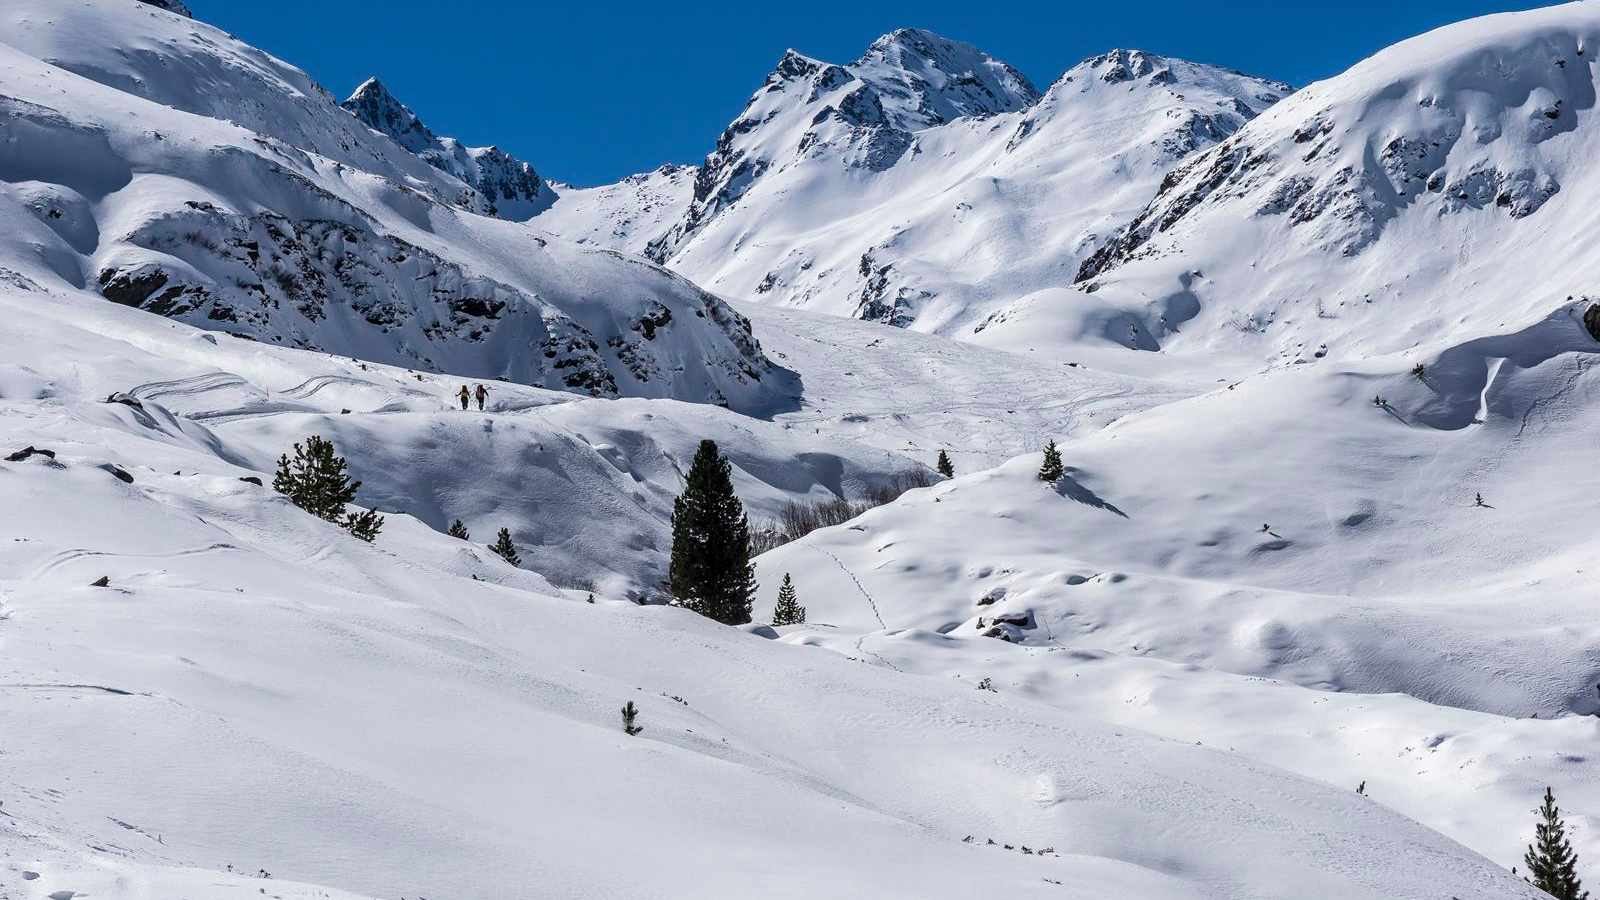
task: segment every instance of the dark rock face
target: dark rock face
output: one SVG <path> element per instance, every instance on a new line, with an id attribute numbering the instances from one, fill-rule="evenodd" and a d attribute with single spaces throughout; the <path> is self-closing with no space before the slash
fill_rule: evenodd
<path id="1" fill-rule="evenodd" d="M 103 295 L 115 302 L 247 339 L 351 356 L 426 371 L 450 370 L 466 377 L 492 378 L 603 397 L 670 394 L 677 384 L 697 383 L 697 400 L 727 404 L 726 385 L 755 386 L 771 369 L 747 321 L 710 294 L 639 259 L 611 253 L 617 264 L 640 268 L 639 296 L 617 311 L 626 318 L 589 325 L 521 287 L 476 274 L 457 263 L 384 231 L 356 212 L 344 210 L 349 219 L 287 217 L 266 210 L 245 216 L 199 201 L 147 221 L 124 239 L 130 246 L 96 276 Z M 685 376 L 685 349 L 701 372 Z M 137 403 L 124 395 L 113 395 L 107 402 Z"/>
<path id="2" fill-rule="evenodd" d="M 1600 341 L 1600 302 L 1590 303 L 1583 316 L 1583 323 L 1586 329 L 1596 341 Z"/>
<path id="3" fill-rule="evenodd" d="M 418 368 L 437 369 L 436 355 L 452 345 L 531 340 L 529 359 L 544 360 L 559 382 L 547 386 L 579 390 L 599 396 L 616 396 L 617 388 L 594 339 L 583 326 L 511 286 L 471 274 L 432 253 L 393 236 L 327 219 L 292 220 L 267 211 L 246 217 L 206 207 L 194 207 L 147 224 L 129 238 L 135 244 L 182 259 L 208 277 L 204 282 L 148 262 L 129 269 L 107 268 L 98 276 L 102 294 L 116 302 L 209 328 L 223 322 L 232 333 L 309 349 L 327 350 L 325 334 L 348 335 L 350 327 L 384 336 L 398 331 L 412 339 L 386 340 L 403 357 L 383 360 Z M 546 383 L 539 371 L 521 373 L 531 383 Z"/>
<path id="4" fill-rule="evenodd" d="M 438 145 L 439 139 L 410 109 L 393 96 L 377 78 L 371 78 L 362 84 L 340 105 L 373 129 L 389 136 L 407 150 L 419 154 Z"/>
<path id="5" fill-rule="evenodd" d="M 189 18 L 193 18 L 193 14 L 185 4 L 180 0 L 140 0 L 149 5 Z"/>

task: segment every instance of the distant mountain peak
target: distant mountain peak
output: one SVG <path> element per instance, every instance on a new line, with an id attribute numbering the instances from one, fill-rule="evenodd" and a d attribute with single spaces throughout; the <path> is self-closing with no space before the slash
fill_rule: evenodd
<path id="1" fill-rule="evenodd" d="M 439 139 L 411 109 L 397 99 L 377 77 L 369 77 L 340 105 L 373 129 L 389 136 L 406 149 L 414 153 L 420 153 L 436 145 Z"/>
<path id="2" fill-rule="evenodd" d="M 438 169 L 455 176 L 475 189 L 485 198 L 494 214 L 508 218 L 524 219 L 548 207 L 555 197 L 532 165 L 494 146 L 471 148 L 452 138 L 438 136 L 407 106 L 394 96 L 377 77 L 369 77 L 341 105 L 369 127 L 392 138 L 402 147 Z"/>

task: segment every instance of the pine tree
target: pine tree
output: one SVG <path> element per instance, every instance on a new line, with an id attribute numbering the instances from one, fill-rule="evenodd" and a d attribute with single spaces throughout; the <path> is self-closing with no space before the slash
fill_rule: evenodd
<path id="1" fill-rule="evenodd" d="M 806 609 L 797 603 L 797 593 L 794 587 L 789 573 L 785 573 L 783 580 L 780 586 L 771 624 L 775 626 L 783 626 L 797 624 L 804 624 L 806 620 Z"/>
<path id="2" fill-rule="evenodd" d="M 749 623 L 756 585 L 750 559 L 750 537 L 747 517 L 732 485 L 731 466 L 711 440 L 702 440 L 692 463 L 681 495 L 676 499 L 672 518 L 673 540 L 669 577 L 670 590 L 679 605 L 731 626 Z"/>
<path id="3" fill-rule="evenodd" d="M 501 528 L 498 533 L 496 543 L 489 546 L 490 550 L 500 556 L 507 562 L 514 566 L 520 566 L 520 557 L 507 528 Z"/>
<path id="4" fill-rule="evenodd" d="M 1064 465 L 1060 454 L 1052 438 L 1047 444 L 1044 450 L 1043 462 L 1038 472 L 1038 479 L 1052 484 L 1058 481 L 1064 476 Z"/>
<path id="5" fill-rule="evenodd" d="M 316 435 L 311 435 L 304 444 L 295 443 L 293 460 L 287 454 L 281 455 L 273 483 L 274 490 L 286 495 L 298 507 L 318 517 L 346 528 L 354 536 L 369 543 L 380 533 L 384 519 L 374 511 L 347 514 L 344 507 L 353 502 L 362 482 L 349 480 L 347 461 L 335 453 L 332 443 Z"/>
<path id="6" fill-rule="evenodd" d="M 456 519 L 450 526 L 447 532 L 449 536 L 465 541 L 470 541 L 470 533 L 464 524 L 460 519 Z"/>
<path id="7" fill-rule="evenodd" d="M 347 514 L 342 524 L 354 537 L 369 543 L 373 542 L 381 530 L 384 519 L 373 510 L 367 510 L 362 512 Z"/>
<path id="8" fill-rule="evenodd" d="M 630 736 L 634 736 L 642 732 L 643 728 L 635 724 L 638 711 L 631 699 L 624 706 L 621 711 L 625 733 Z"/>
<path id="9" fill-rule="evenodd" d="M 942 475 L 946 477 L 953 477 L 955 473 L 953 465 L 945 450 L 941 449 L 938 454 L 936 465 L 937 471 Z"/>
<path id="10" fill-rule="evenodd" d="M 1541 820 L 1536 826 L 1536 840 L 1527 849 L 1525 861 L 1531 877 L 1526 878 L 1532 885 L 1559 900 L 1587 900 L 1588 892 L 1582 890 L 1581 883 L 1576 873 L 1577 858 L 1565 834 L 1565 827 L 1551 790 L 1548 786 L 1539 813 Z"/>

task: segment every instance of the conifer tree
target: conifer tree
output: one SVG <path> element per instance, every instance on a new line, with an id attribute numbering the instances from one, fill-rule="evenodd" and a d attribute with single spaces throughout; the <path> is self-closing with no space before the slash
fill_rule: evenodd
<path id="1" fill-rule="evenodd" d="M 287 496 L 298 507 L 318 517 L 346 528 L 354 536 L 369 543 L 380 533 L 384 519 L 374 511 L 347 514 L 344 508 L 354 500 L 362 482 L 349 480 L 347 461 L 336 453 L 331 442 L 312 434 L 304 444 L 295 443 L 293 460 L 286 454 L 281 455 L 273 483 L 274 490 Z"/>
<path id="2" fill-rule="evenodd" d="M 1529 873 L 1528 882 L 1558 900 L 1587 900 L 1588 892 L 1583 890 L 1576 872 L 1577 858 L 1565 833 L 1565 827 L 1551 790 L 1548 786 L 1538 813 L 1540 820 L 1536 825 L 1536 841 L 1527 848 L 1525 860 Z"/>
<path id="3" fill-rule="evenodd" d="M 955 473 L 953 465 L 945 450 L 941 449 L 938 454 L 936 464 L 936 468 L 939 473 L 946 477 L 953 477 Z"/>
<path id="4" fill-rule="evenodd" d="M 1038 479 L 1052 484 L 1058 481 L 1064 476 L 1064 467 L 1062 458 L 1052 438 L 1045 447 L 1043 462 L 1038 472 Z"/>
<path id="5" fill-rule="evenodd" d="M 806 609 L 798 604 L 797 595 L 789 573 L 785 573 L 780 586 L 771 624 L 775 626 L 782 626 L 806 623 Z"/>
<path id="6" fill-rule="evenodd" d="M 470 533 L 464 524 L 461 519 L 456 519 L 449 527 L 447 534 L 452 537 L 465 541 L 470 540 Z"/>
<path id="7" fill-rule="evenodd" d="M 496 542 L 488 548 L 513 566 L 520 566 L 520 557 L 507 528 L 500 528 Z"/>
<path id="8" fill-rule="evenodd" d="M 631 699 L 623 706 L 621 711 L 625 733 L 633 737 L 643 731 L 643 727 L 635 724 L 638 711 Z"/>
<path id="9" fill-rule="evenodd" d="M 355 538 L 372 543 L 381 530 L 384 519 L 373 510 L 367 510 L 361 512 L 347 514 L 342 524 Z"/>
<path id="10" fill-rule="evenodd" d="M 731 481 L 731 466 L 711 440 L 702 440 L 692 463 L 681 495 L 676 499 L 672 518 L 673 540 L 669 577 L 670 590 L 678 604 L 722 623 L 736 625 L 749 623 L 755 590 L 754 568 L 750 563 L 750 541 L 748 521 Z"/>

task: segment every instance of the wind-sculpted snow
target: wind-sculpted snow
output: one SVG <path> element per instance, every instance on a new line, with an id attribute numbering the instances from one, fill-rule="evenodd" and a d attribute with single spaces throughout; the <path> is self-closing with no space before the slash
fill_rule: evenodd
<path id="1" fill-rule="evenodd" d="M 0 98 L 11 139 L 0 145 L 0 210 L 11 232 L 0 252 L 0 266 L 37 284 L 97 290 L 107 299 L 240 337 L 472 377 L 501 379 L 593 395 L 667 397 L 763 411 L 793 394 L 792 377 L 768 363 L 743 317 L 681 277 L 615 252 L 580 248 L 513 223 L 476 216 L 485 196 L 361 124 L 298 71 L 205 25 L 118 0 L 68 6 L 31 0 L 7 7 Z M 116 33 L 116 43 L 83 37 Z"/>

